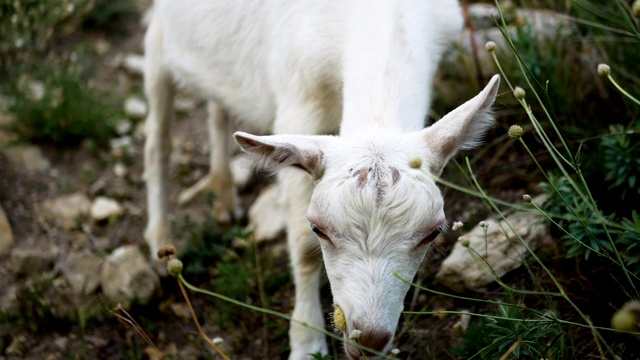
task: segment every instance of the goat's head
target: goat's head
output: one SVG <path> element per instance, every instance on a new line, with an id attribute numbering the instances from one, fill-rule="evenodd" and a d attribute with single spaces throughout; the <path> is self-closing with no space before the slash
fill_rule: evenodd
<path id="1" fill-rule="evenodd" d="M 234 138 L 243 149 L 257 156 L 273 167 L 296 166 L 310 173 L 317 180 L 307 214 L 311 228 L 318 236 L 335 304 L 343 310 L 346 321 L 345 337 L 353 336 L 362 345 L 378 351 L 386 351 L 390 346 L 403 306 L 403 300 L 410 286 L 392 274 L 411 280 L 439 232 L 446 226 L 441 192 L 432 177 L 409 165 L 411 160 L 419 158 L 430 173 L 440 175 L 448 160 L 460 149 L 472 148 L 494 121 L 490 110 L 498 90 L 499 76 L 494 76 L 487 87 L 478 95 L 459 107 L 431 126 L 418 132 L 402 133 L 368 131 L 349 137 L 286 135 L 258 136 L 237 132 Z M 355 347 L 347 345 L 346 350 L 350 358 L 359 359 L 363 353 Z"/>

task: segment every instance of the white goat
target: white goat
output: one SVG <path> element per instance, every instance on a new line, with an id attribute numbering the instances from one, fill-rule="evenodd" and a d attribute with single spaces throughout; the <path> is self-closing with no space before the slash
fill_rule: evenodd
<path id="1" fill-rule="evenodd" d="M 226 211 L 235 212 L 237 207 L 228 167 L 232 132 L 226 113 L 239 120 L 234 127 L 278 135 L 257 136 L 237 131 L 235 141 L 246 151 L 261 159 L 263 164 L 277 170 L 288 213 L 288 241 L 296 290 L 293 318 L 323 328 L 324 322 L 319 290 L 321 264 L 323 258 L 335 305 L 342 307 L 346 320 L 345 338 L 355 330 L 359 331 L 358 343 L 378 351 L 389 350 L 409 286 L 393 275 L 394 271 L 406 279 L 412 279 L 435 237 L 445 225 L 442 196 L 433 178 L 409 166 L 409 161 L 419 157 L 431 173 L 439 175 L 449 159 L 460 149 L 472 148 L 494 120 L 489 111 L 498 90 L 499 78 L 495 76 L 484 91 L 430 127 L 423 129 L 431 95 L 431 81 L 443 51 L 463 30 L 458 0 L 280 0 L 206 1 L 158 0 L 146 38 L 145 90 L 150 104 L 145 153 L 145 177 L 147 182 L 149 221 L 145 235 L 153 254 L 160 247 L 171 242 L 166 195 L 173 84 L 188 84 L 209 101 L 209 125 L 213 148 L 210 175 L 195 187 L 212 186 Z M 324 335 L 292 322 L 290 333 L 291 359 L 306 359 L 311 352 L 328 352 Z M 346 352 L 351 359 L 361 359 L 366 353 L 346 344 Z M 319 136 L 340 131 L 338 136 Z"/>

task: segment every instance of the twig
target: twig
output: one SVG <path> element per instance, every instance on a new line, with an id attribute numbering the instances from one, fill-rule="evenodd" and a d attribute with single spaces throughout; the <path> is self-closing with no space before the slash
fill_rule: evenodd
<path id="1" fill-rule="evenodd" d="M 507 360 L 508 356 L 512 354 L 518 346 L 520 346 L 522 338 L 519 336 L 515 343 L 500 357 L 500 360 Z"/>
<path id="2" fill-rule="evenodd" d="M 127 311 L 123 308 L 121 304 L 119 304 L 113 309 L 108 310 L 114 315 L 124 322 L 133 327 L 143 338 L 148 345 L 151 346 L 152 350 L 160 359 L 164 358 L 161 351 L 157 348 L 149 337 L 145 332 Z M 123 312 L 124 316 L 118 313 L 119 312 Z"/>
<path id="3" fill-rule="evenodd" d="M 230 359 L 223 350 L 219 347 L 205 334 L 200 325 L 187 293 L 181 280 L 178 276 L 177 281 L 181 290 L 197 328 L 199 333 L 202 337 L 221 357 L 226 360 L 230 360 Z"/>

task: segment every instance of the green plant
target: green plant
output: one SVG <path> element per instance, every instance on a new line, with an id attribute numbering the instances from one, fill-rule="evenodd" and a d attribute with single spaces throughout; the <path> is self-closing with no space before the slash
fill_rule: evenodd
<path id="1" fill-rule="evenodd" d="M 640 239 L 640 220 L 636 212 L 617 214 L 600 204 L 609 197 L 628 199 L 636 190 L 636 167 L 635 142 L 620 137 L 634 135 L 633 122 L 625 119 L 636 119 L 640 103 L 627 89 L 637 88 L 637 82 L 627 71 L 638 67 L 638 62 L 627 57 L 627 50 L 616 52 L 617 43 L 602 44 L 608 51 L 599 54 L 623 56 L 613 72 L 609 67 L 598 67 L 598 73 L 609 80 L 610 89 L 616 88 L 620 95 L 587 94 L 586 99 L 598 98 L 600 108 L 594 111 L 603 117 L 595 116 L 588 110 L 572 114 L 568 123 L 564 109 L 556 113 L 557 94 L 571 94 L 571 88 L 561 89 L 567 82 L 554 82 L 553 73 L 545 73 L 543 63 L 531 58 L 522 46 L 537 49 L 536 45 L 523 43 L 509 30 L 498 1 L 500 14 L 497 21 L 517 67 L 518 75 L 513 77 L 510 69 L 502 66 L 502 54 L 493 42 L 486 46 L 514 99 L 523 109 L 522 113 L 530 123 L 509 132 L 509 136 L 525 154 L 533 171 L 544 181 L 542 187 L 551 197 L 542 208 L 528 194 L 523 197 L 525 208 L 489 194 L 466 158 L 465 175 L 473 190 L 439 178 L 440 183 L 481 199 L 498 219 L 505 221 L 504 231 L 526 250 L 530 260 L 523 261 L 529 278 L 524 286 L 516 286 L 497 277 L 489 262 L 484 261 L 502 289 L 490 293 L 499 293 L 508 300 L 502 301 L 465 297 L 421 288 L 433 294 L 497 307 L 497 313 L 492 311 L 472 313 L 472 316 L 488 319 L 467 333 L 462 347 L 455 350 L 456 354 L 468 358 L 494 359 L 521 358 L 525 359 L 583 357 L 589 354 L 602 358 L 620 357 L 625 340 L 609 336 L 612 330 L 606 315 L 602 317 L 602 298 L 618 303 L 639 298 L 638 258 L 637 244 Z M 575 262 L 577 274 L 554 271 L 555 261 L 532 249 L 505 217 L 505 212 L 510 209 L 536 211 L 546 217 L 556 229 L 570 256 L 584 258 Z M 637 46 L 640 42 L 640 32 L 637 19 L 632 17 L 627 6 L 622 1 L 612 0 L 606 4 L 577 0 L 580 9 L 573 14 L 590 13 L 583 18 L 575 18 L 579 32 L 612 34 Z M 608 294 L 598 294 L 599 305 L 589 304 L 597 298 L 590 291 L 599 292 L 589 280 L 592 263 L 607 270 L 606 281 L 618 285 Z M 603 136 L 609 124 L 594 120 L 610 118 L 614 112 L 620 118 L 615 122 L 630 123 L 629 128 L 613 128 Z M 584 159 L 595 153 L 602 153 L 594 170 Z M 566 134 L 587 136 L 589 140 L 599 139 L 597 147 L 586 148 L 595 143 L 585 140 L 575 140 Z M 574 286 L 572 279 L 580 277 L 585 288 Z M 480 262 L 485 260 L 470 248 L 470 256 Z M 581 109 L 581 101 L 564 108 Z M 440 314 L 444 312 L 410 312 L 406 314 Z M 613 78 L 612 73 L 623 78 L 620 84 Z M 596 65 L 590 69 L 596 81 Z M 593 181 L 610 182 L 604 187 Z M 443 311 L 452 314 L 461 314 L 461 311 Z M 608 298 L 620 293 L 624 298 Z M 549 314 L 546 309 L 562 309 Z M 588 340 L 578 334 L 589 333 Z M 526 282 L 520 279 L 518 285 Z"/>
<path id="2" fill-rule="evenodd" d="M 62 0 L 50 2 L 45 2 L 38 0 L 18 0 L 16 1 L 5 1 L 0 4 L 0 16 L 3 20 L 0 24 L 0 68 L 8 69 L 9 65 L 14 65 L 21 61 L 31 62 L 41 60 L 38 56 L 44 52 L 48 46 L 51 39 L 58 33 L 69 33 L 73 31 L 85 14 L 93 8 L 93 0 Z"/>
<path id="3" fill-rule="evenodd" d="M 84 139 L 88 139 L 98 142 L 105 142 L 114 132 L 114 125 L 113 121 L 118 112 L 111 104 L 93 93 L 81 79 L 79 71 L 76 66 L 71 65 L 54 70 L 43 84 L 45 93 L 35 95 L 28 85 L 14 88 L 15 103 L 10 109 L 16 116 L 17 120 L 12 126 L 13 131 L 22 139 L 33 142 L 46 142 L 61 146 L 74 146 Z"/>
<path id="4" fill-rule="evenodd" d="M 602 137 L 600 144 L 601 149 L 604 159 L 603 165 L 606 173 L 605 181 L 610 183 L 608 189 L 621 189 L 621 200 L 625 200 L 625 196 L 628 191 L 634 191 L 640 195 L 640 186 L 636 186 L 638 180 L 640 180 L 640 142 L 633 135 L 637 135 L 638 129 L 628 129 L 619 124 L 610 125 L 609 136 Z"/>
<path id="5" fill-rule="evenodd" d="M 482 359 L 497 359 L 509 352 L 513 358 L 520 359 L 561 358 L 566 354 L 562 354 L 564 347 L 564 334 L 561 326 L 550 317 L 546 318 L 528 311 L 523 306 L 515 306 L 499 305 L 497 317 L 492 318 L 493 322 L 482 321 L 478 324 L 470 326 L 464 336 L 463 347 L 454 349 L 454 354 L 471 357 L 478 356 Z"/>
<path id="6" fill-rule="evenodd" d="M 241 227 L 234 227 L 229 231 L 223 231 L 219 223 L 211 217 L 207 217 L 203 223 L 199 224 L 187 217 L 179 227 L 185 230 L 179 230 L 187 241 L 180 254 L 181 259 L 186 263 L 185 274 L 201 278 L 208 274 L 208 267 L 214 265 L 221 260 L 224 254 L 226 253 L 235 237 L 243 234 Z"/>

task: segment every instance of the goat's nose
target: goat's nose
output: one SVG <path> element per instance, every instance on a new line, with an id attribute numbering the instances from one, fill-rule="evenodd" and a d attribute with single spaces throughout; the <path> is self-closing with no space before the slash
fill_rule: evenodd
<path id="1" fill-rule="evenodd" d="M 361 328 L 356 325 L 354 328 L 357 329 L 361 329 L 358 337 L 354 340 L 361 345 L 378 352 L 383 352 L 389 343 L 393 335 L 391 332 L 380 330 L 373 329 Z M 375 355 L 363 350 L 363 354 L 368 357 Z"/>
<path id="2" fill-rule="evenodd" d="M 372 331 L 362 331 L 358 340 L 358 343 L 366 347 L 374 350 L 380 352 L 384 351 L 392 336 L 391 332 L 380 331 L 374 330 Z"/>

